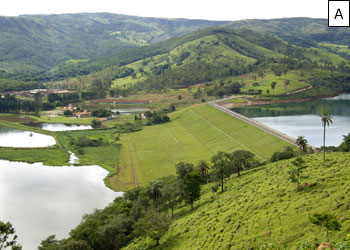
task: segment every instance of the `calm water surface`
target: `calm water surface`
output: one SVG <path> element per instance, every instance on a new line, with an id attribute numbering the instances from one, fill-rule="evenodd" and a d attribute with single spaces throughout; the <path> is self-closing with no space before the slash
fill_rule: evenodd
<path id="1" fill-rule="evenodd" d="M 108 174 L 106 170 L 97 166 L 77 167 L 52 167 L 44 166 L 40 163 L 31 164 L 18 162 L 12 162 L 0 160 L 0 206 L 0 219 L 6 221 L 10 221 L 13 225 L 19 238 L 17 239 L 23 246 L 25 250 L 32 250 L 37 248 L 41 241 L 50 235 L 54 234 L 59 239 L 68 236 L 69 231 L 79 224 L 83 214 L 90 213 L 96 208 L 102 208 L 111 202 L 116 197 L 122 195 L 122 193 L 117 193 L 107 188 L 103 182 L 103 178 Z"/>
<path id="2" fill-rule="evenodd" d="M 343 94 L 336 97 L 301 103 L 282 104 L 270 105 L 265 105 L 257 107 L 245 108 L 234 108 L 233 110 L 262 123 L 279 131 L 295 138 L 301 135 L 305 136 L 309 144 L 318 147 L 322 146 L 323 142 L 323 129 L 320 116 L 318 115 L 321 111 L 324 108 L 328 109 L 333 119 L 333 124 L 326 128 L 326 145 L 331 146 L 337 146 L 343 141 L 343 135 L 350 133 L 350 94 Z"/>
<path id="3" fill-rule="evenodd" d="M 118 109 L 110 109 L 114 112 L 118 112 L 117 111 L 122 115 L 131 115 L 144 112 L 149 111 L 150 111 L 150 109 L 144 108 L 122 108 Z"/>
<path id="4" fill-rule="evenodd" d="M 42 134 L 32 132 L 28 131 L 13 129 L 12 128 L 0 127 L 0 146 L 3 147 L 43 147 L 52 146 L 56 144 L 56 142 L 54 138 L 50 136 Z"/>
<path id="5" fill-rule="evenodd" d="M 51 123 L 29 123 L 25 124 L 25 125 L 39 128 L 50 131 L 66 131 L 79 130 L 83 130 L 92 129 L 92 126 L 90 125 L 83 125 L 69 124 Z"/>

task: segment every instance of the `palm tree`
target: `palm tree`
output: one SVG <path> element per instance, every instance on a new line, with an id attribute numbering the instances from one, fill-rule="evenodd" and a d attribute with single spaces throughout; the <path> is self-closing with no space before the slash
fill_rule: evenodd
<path id="1" fill-rule="evenodd" d="M 298 136 L 296 140 L 296 144 L 298 145 L 302 152 L 307 152 L 307 141 L 304 136 Z"/>
<path id="2" fill-rule="evenodd" d="M 155 205 L 158 200 L 158 199 L 162 197 L 162 195 L 160 189 L 162 186 L 160 182 L 156 181 L 150 181 L 149 184 L 146 189 L 146 193 L 149 197 L 149 198 L 153 200 L 153 201 Z"/>
<path id="3" fill-rule="evenodd" d="M 209 170 L 210 168 L 208 164 L 205 160 L 200 160 L 196 166 L 197 169 L 201 176 L 202 180 L 205 180 L 207 184 L 207 179 L 209 174 Z"/>
<path id="4" fill-rule="evenodd" d="M 333 117 L 331 116 L 330 115 L 328 110 L 327 109 L 323 109 L 320 115 L 322 123 L 323 128 L 324 127 L 323 144 L 323 161 L 325 161 L 325 142 L 326 130 L 326 126 L 330 126 L 328 125 L 333 124 Z"/>

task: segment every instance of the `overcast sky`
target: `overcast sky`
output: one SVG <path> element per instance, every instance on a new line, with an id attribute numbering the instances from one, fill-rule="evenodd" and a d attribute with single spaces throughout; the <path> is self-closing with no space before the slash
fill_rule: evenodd
<path id="1" fill-rule="evenodd" d="M 304 17 L 327 18 L 328 14 L 328 0 L 227 0 L 1 0 L 0 15 L 7 16 L 16 16 L 22 14 L 53 14 L 70 13 L 93 12 L 105 12 L 132 15 L 151 17 L 185 18 L 194 19 L 225 20 L 231 20 L 252 19 L 257 18 L 264 19 L 288 17 Z"/>

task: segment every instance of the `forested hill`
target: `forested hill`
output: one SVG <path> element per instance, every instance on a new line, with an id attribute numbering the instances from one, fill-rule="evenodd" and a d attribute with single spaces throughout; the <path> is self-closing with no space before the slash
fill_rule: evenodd
<path id="1" fill-rule="evenodd" d="M 67 79 L 64 83 L 66 87 L 79 90 L 91 86 L 96 79 L 100 79 L 105 90 L 126 88 L 131 92 L 138 90 L 145 89 L 183 88 L 198 83 L 206 83 L 215 81 L 230 82 L 229 78 L 254 72 L 256 74 L 271 70 L 279 76 L 291 70 L 305 70 L 311 71 L 315 68 L 324 68 L 325 62 L 333 67 L 346 63 L 345 59 L 324 49 L 315 47 L 303 47 L 286 41 L 273 34 L 261 33 L 246 29 L 236 30 L 217 27 L 211 27 L 187 35 L 171 39 L 161 43 L 140 48 L 127 50 L 117 54 L 106 57 L 79 63 L 64 63 L 51 72 L 55 76 L 73 77 L 81 75 L 76 78 Z M 82 77 L 85 73 L 90 73 L 89 75 Z"/>
<path id="2" fill-rule="evenodd" d="M 83 14 L 41 15 L 30 15 L 15 17 L 0 17 L 0 71 L 13 72 L 36 71 L 48 71 L 61 63 L 69 60 L 74 63 L 83 59 L 95 58 L 118 53 L 127 49 L 154 44 L 212 26 L 221 26 L 231 29 L 249 29 L 260 32 L 268 32 L 277 35 L 286 41 L 305 46 L 315 46 L 317 42 L 329 42 L 341 44 L 350 44 L 350 28 L 328 28 L 326 19 L 292 18 L 265 20 L 245 20 L 232 22 L 199 20 L 154 18 L 149 18 L 105 13 Z"/>
<path id="3" fill-rule="evenodd" d="M 235 21 L 225 25 L 226 28 L 237 29 L 249 29 L 260 32 L 267 32 L 275 34 L 284 39 L 293 42 L 299 42 L 305 45 L 314 45 L 318 42 L 324 42 L 349 45 L 350 43 L 350 28 L 344 27 L 337 28 L 335 27 L 328 27 L 328 19 L 299 18 L 282 18 L 280 19 L 260 20 L 256 19 L 248 20 Z"/>
<path id="4" fill-rule="evenodd" d="M 96 14 L 74 14 L 52 15 L 33 15 L 14 17 L 0 17 L 0 70 L 12 72 L 24 71 L 29 70 L 34 71 L 49 70 L 62 62 L 72 59 L 85 59 L 95 57 L 100 57 L 121 51 L 127 48 L 138 47 L 161 42 L 173 37 L 180 36 L 210 26 L 222 25 L 229 22 L 221 22 L 201 20 L 172 19 L 156 18 L 147 18 L 114 14 L 102 13 Z"/>
<path id="5" fill-rule="evenodd" d="M 338 65 L 342 60 L 333 56 L 335 54 L 349 60 L 350 55 L 341 48 L 326 43 L 350 44 L 350 32 L 348 28 L 328 28 L 326 19 L 294 18 L 263 20 L 247 20 L 231 22 L 222 22 L 199 20 L 146 18 L 105 13 L 95 14 L 40 15 L 13 17 L 0 17 L 0 79 L 5 79 L 42 82 L 55 81 L 77 76 L 82 76 L 101 71 L 115 71 L 104 75 L 111 80 L 130 76 L 139 78 L 160 83 L 173 78 L 171 74 L 176 74 L 183 69 L 198 72 L 221 72 L 219 78 L 245 73 L 258 69 L 257 64 L 261 68 L 276 61 L 267 62 L 269 58 L 293 57 L 299 60 L 326 61 Z M 218 75 L 201 78 L 178 79 L 178 82 L 200 82 L 218 78 Z M 131 67 L 134 71 L 125 71 L 123 67 L 144 59 L 143 64 L 151 67 Z M 153 63 L 154 56 L 167 55 L 174 55 L 172 60 L 166 58 Z M 222 64 L 227 71 L 222 72 Z M 195 76 L 190 71 L 185 74 Z M 144 68 L 145 72 L 135 71 Z M 196 48 L 191 45 L 199 43 Z"/>

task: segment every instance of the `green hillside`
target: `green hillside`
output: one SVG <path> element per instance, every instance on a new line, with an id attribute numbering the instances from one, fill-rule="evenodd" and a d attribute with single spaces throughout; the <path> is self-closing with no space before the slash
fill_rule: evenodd
<path id="1" fill-rule="evenodd" d="M 94 72 L 89 75 L 66 79 L 63 84 L 79 90 L 92 86 L 93 79 L 102 79 L 103 82 L 107 82 L 105 90 L 113 89 L 119 96 L 143 90 L 159 90 L 167 88 L 185 88 L 199 83 L 207 86 L 213 86 L 213 90 L 217 90 L 221 87 L 228 89 L 231 82 L 239 82 L 245 92 L 262 93 L 281 94 L 309 86 L 310 79 L 330 76 L 335 71 L 346 71 L 347 61 L 340 55 L 331 52 L 326 48 L 311 47 L 307 48 L 285 41 L 275 35 L 261 33 L 246 29 L 238 30 L 219 28 L 207 28 L 184 36 L 171 39 L 161 43 L 136 49 L 132 49 L 113 55 L 80 63 L 63 63 L 52 72 L 64 72 L 68 75 L 84 74 L 82 72 Z M 270 89 L 272 81 L 278 82 L 276 92 Z M 283 86 L 286 80 L 290 81 L 288 87 Z M 279 75 L 274 71 L 280 71 Z"/>
<path id="2" fill-rule="evenodd" d="M 83 59 L 110 55 L 128 48 L 137 47 L 158 43 L 173 37 L 180 36 L 210 26 L 227 24 L 229 22 L 218 22 L 202 20 L 147 18 L 105 13 L 100 13 L 96 14 L 73 14 L 51 15 L 28 15 L 16 17 L 0 17 L 0 69 L 11 72 L 36 71 L 49 70 L 62 62 L 72 59 Z"/>
<path id="3" fill-rule="evenodd" d="M 347 45 L 350 41 L 350 28 L 342 28 L 328 27 L 328 19 L 299 18 L 276 18 L 278 19 L 264 20 L 255 19 L 247 20 L 235 21 L 225 25 L 225 27 L 235 29 L 250 29 L 256 31 L 273 33 L 285 40 L 307 46 L 315 46 L 317 42 L 324 42 Z"/>
<path id="4" fill-rule="evenodd" d="M 207 249 L 254 249 L 301 249 L 316 249 L 319 243 L 326 240 L 325 230 L 309 222 L 309 216 L 315 213 L 327 212 L 335 214 L 342 222 L 342 229 L 338 232 L 330 232 L 331 243 L 342 241 L 350 231 L 349 209 L 350 201 L 348 194 L 350 190 L 350 170 L 349 165 L 350 157 L 349 153 L 328 153 L 326 163 L 323 163 L 321 154 L 308 155 L 304 157 L 306 167 L 303 173 L 307 178 L 303 181 L 307 187 L 297 192 L 295 183 L 288 181 L 288 172 L 292 167 L 291 160 L 282 161 L 245 172 L 241 177 L 232 176 L 228 182 L 227 189 L 223 194 L 215 193 L 211 191 L 213 184 L 206 185 L 202 191 L 202 197 L 196 204 L 194 211 L 190 211 L 189 207 L 176 210 L 176 218 L 171 225 L 167 233 L 162 237 L 159 247 L 154 247 L 154 243 L 151 239 L 139 238 L 123 249 Z M 302 243 L 306 248 L 298 248 Z"/>

